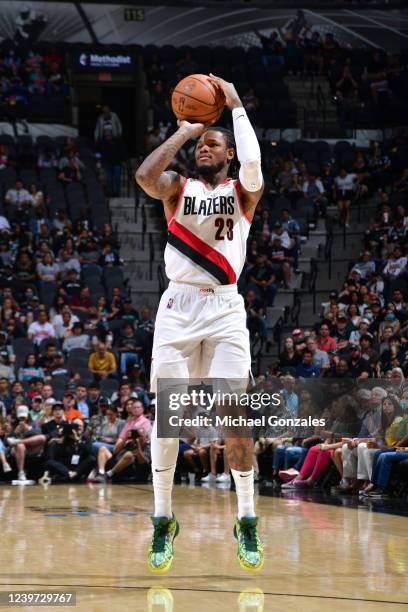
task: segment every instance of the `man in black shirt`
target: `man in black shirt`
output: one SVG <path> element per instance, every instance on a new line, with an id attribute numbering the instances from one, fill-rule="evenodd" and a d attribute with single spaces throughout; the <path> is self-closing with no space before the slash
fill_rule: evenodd
<path id="1" fill-rule="evenodd" d="M 121 356 L 120 361 L 120 368 L 122 375 L 127 375 L 128 367 L 136 365 L 140 367 L 142 365 L 140 356 L 144 348 L 144 346 L 142 334 L 135 333 L 132 321 L 125 321 L 122 327 L 121 335 L 119 339 L 119 343 L 118 350 Z"/>
<path id="2" fill-rule="evenodd" d="M 263 255 L 259 255 L 254 266 L 249 271 L 249 289 L 254 289 L 260 296 L 262 300 L 266 302 L 268 306 L 272 306 L 277 291 L 277 287 L 275 283 L 276 277 L 270 265 L 268 265 L 266 257 Z"/>
<path id="3" fill-rule="evenodd" d="M 367 360 L 362 358 L 361 353 L 360 346 L 357 344 L 352 344 L 350 347 L 350 351 L 349 370 L 353 378 L 368 378 L 372 377 L 373 373 L 371 366 Z"/>

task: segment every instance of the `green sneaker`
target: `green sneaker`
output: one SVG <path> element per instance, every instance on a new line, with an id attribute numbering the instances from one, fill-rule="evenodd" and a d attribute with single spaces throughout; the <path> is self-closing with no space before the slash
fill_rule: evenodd
<path id="1" fill-rule="evenodd" d="M 241 568 L 250 571 L 257 571 L 261 569 L 264 563 L 263 548 L 258 535 L 257 529 L 258 517 L 244 517 L 235 521 L 233 533 L 238 542 L 237 558 Z"/>
<path id="2" fill-rule="evenodd" d="M 169 570 L 172 564 L 174 556 L 173 542 L 179 531 L 179 524 L 174 516 L 170 519 L 166 517 L 151 517 L 154 529 L 151 543 L 148 550 L 148 565 L 150 570 L 155 573 L 163 573 Z"/>

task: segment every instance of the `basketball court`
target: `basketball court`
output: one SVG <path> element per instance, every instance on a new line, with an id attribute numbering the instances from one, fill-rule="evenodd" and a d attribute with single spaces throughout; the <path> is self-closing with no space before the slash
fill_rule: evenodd
<path id="1" fill-rule="evenodd" d="M 265 567 L 257 574 L 244 573 L 235 560 L 236 547 L 232 529 L 236 500 L 229 488 L 183 485 L 176 486 L 174 492 L 174 508 L 181 525 L 181 532 L 175 543 L 176 553 L 173 567 L 168 574 L 157 576 L 150 574 L 146 565 L 146 552 L 151 534 L 150 514 L 154 495 L 151 486 L 117 485 L 62 486 L 0 487 L 0 510 L 3 524 L 1 590 L 24 591 L 76 591 L 76 610 L 119 612 L 123 610 L 164 612 L 188 610 L 199 612 L 301 610 L 314 611 L 329 607 L 341 611 L 403 610 L 408 602 L 407 574 L 408 568 L 406 517 L 347 507 L 310 503 L 289 493 L 286 498 L 256 496 L 261 532 L 265 545 Z"/>

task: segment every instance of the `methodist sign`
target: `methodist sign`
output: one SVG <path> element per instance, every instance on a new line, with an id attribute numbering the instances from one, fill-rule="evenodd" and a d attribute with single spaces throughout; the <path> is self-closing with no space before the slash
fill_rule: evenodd
<path id="1" fill-rule="evenodd" d="M 89 50 L 82 50 L 74 53 L 73 62 L 73 69 L 78 71 L 89 72 L 100 71 L 123 72 L 133 72 L 135 67 L 135 59 L 133 53 L 129 53 L 124 51 L 120 52 L 97 51 Z"/>

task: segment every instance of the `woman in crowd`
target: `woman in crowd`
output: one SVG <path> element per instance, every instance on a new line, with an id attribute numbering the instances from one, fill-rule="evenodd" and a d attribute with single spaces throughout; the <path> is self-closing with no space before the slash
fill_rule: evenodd
<path id="1" fill-rule="evenodd" d="M 292 336 L 287 336 L 284 341 L 284 346 L 283 350 L 279 356 L 279 360 L 281 368 L 290 368 L 294 370 L 301 361 L 301 357 L 300 353 L 296 350 Z"/>
<path id="2" fill-rule="evenodd" d="M 18 380 L 22 382 L 28 381 L 34 378 L 39 378 L 44 379 L 44 372 L 42 368 L 38 363 L 38 359 L 34 353 L 29 353 L 26 358 L 23 367 L 19 368 L 18 375 Z"/>
<path id="3" fill-rule="evenodd" d="M 118 409 L 111 404 L 107 409 L 104 417 L 103 418 L 99 434 L 96 440 L 92 442 L 92 451 L 94 455 L 97 455 L 99 448 L 103 446 L 112 451 L 117 440 L 120 432 L 124 425 L 124 421 L 118 417 Z"/>

